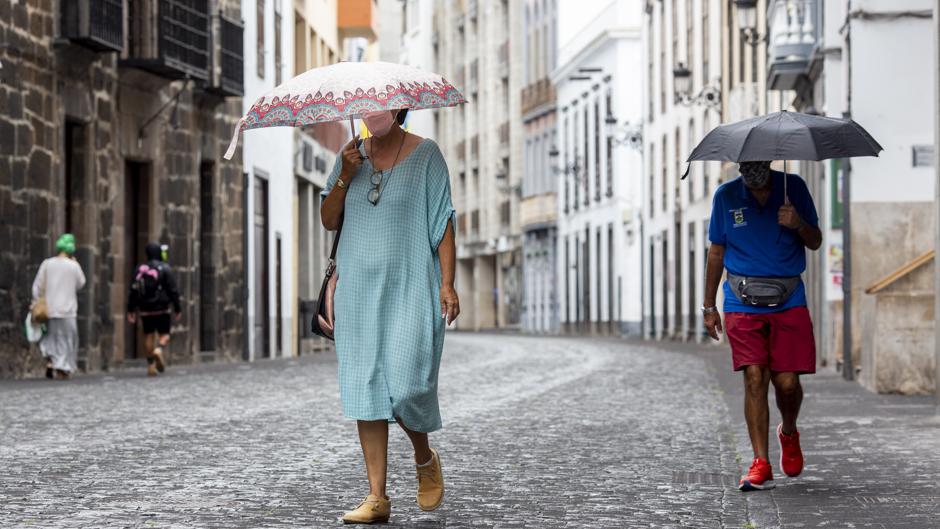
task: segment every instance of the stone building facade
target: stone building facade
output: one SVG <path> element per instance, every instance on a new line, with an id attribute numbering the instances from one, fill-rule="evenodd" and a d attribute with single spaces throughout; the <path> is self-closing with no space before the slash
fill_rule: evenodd
<path id="1" fill-rule="evenodd" d="M 175 325 L 169 356 L 170 364 L 242 357 L 245 295 L 243 204 L 244 184 L 240 158 L 227 162 L 220 158 L 240 113 L 242 32 L 238 0 L 16 0 L 0 2 L 0 308 L 0 377 L 30 376 L 40 370 L 40 355 L 24 341 L 22 326 L 30 301 L 30 287 L 41 260 L 51 255 L 56 237 L 66 231 L 76 234 L 78 259 L 89 281 L 79 295 L 80 369 L 103 371 L 142 357 L 139 331 L 124 322 L 125 303 L 132 269 L 143 257 L 144 244 L 152 239 L 169 245 L 169 262 L 176 272 L 183 297 L 183 319 Z"/>

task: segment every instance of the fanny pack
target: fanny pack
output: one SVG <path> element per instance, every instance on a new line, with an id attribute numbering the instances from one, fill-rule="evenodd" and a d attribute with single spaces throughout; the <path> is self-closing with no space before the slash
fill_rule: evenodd
<path id="1" fill-rule="evenodd" d="M 802 284 L 801 276 L 777 278 L 765 278 L 740 276 L 729 272 L 726 277 L 732 291 L 739 300 L 746 305 L 761 307 L 774 307 L 785 303 Z"/>

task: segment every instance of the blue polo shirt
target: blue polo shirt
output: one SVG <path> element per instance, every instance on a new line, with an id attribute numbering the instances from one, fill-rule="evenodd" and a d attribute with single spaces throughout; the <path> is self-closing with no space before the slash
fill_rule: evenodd
<path id="1" fill-rule="evenodd" d="M 754 277 L 791 277 L 801 275 L 806 269 L 806 249 L 796 230 L 789 229 L 778 224 L 778 210 L 784 203 L 784 173 L 771 171 L 773 186 L 771 195 L 762 207 L 749 191 L 740 177 L 721 185 L 715 193 L 709 229 L 709 241 L 725 246 L 724 265 L 729 272 L 739 275 Z M 724 287 L 724 312 L 758 313 L 777 312 L 806 305 L 805 285 L 801 284 L 787 302 L 777 307 L 756 307 L 743 304 L 737 299 L 726 280 Z M 818 226 L 818 216 L 814 203 L 805 183 L 798 175 L 788 173 L 787 178 L 789 199 L 804 222 L 813 226 Z"/>

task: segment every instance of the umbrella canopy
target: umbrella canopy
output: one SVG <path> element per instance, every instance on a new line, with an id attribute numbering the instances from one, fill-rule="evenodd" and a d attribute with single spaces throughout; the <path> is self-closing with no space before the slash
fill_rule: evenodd
<path id="1" fill-rule="evenodd" d="M 308 71 L 280 85 L 258 99 L 239 121 L 225 157 L 230 160 L 237 145 L 238 136 L 241 131 L 256 128 L 280 126 L 300 127 L 322 122 L 337 121 L 359 117 L 366 113 L 384 110 L 409 109 L 413 110 L 454 106 L 467 102 L 461 93 L 450 83 L 440 75 L 423 71 L 411 66 L 382 62 L 342 62 Z"/>
<path id="2" fill-rule="evenodd" d="M 820 160 L 861 156 L 876 156 L 883 149 L 862 127 L 852 120 L 782 111 L 719 126 L 708 133 L 690 155 L 687 161 L 707 160 L 736 162 L 786 160 Z"/>

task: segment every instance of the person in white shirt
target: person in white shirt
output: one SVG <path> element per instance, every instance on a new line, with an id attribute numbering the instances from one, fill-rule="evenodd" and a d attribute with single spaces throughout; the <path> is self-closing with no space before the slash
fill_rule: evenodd
<path id="1" fill-rule="evenodd" d="M 32 286 L 33 303 L 44 296 L 48 310 L 47 332 L 39 343 L 40 350 L 47 361 L 47 377 L 51 378 L 54 370 L 56 377 L 60 379 L 68 379 L 77 368 L 77 356 L 79 340 L 76 317 L 78 308 L 77 291 L 85 285 L 86 279 L 81 267 L 75 259 L 75 237 L 69 233 L 61 235 L 56 243 L 57 255 L 44 260 L 40 266 Z"/>

